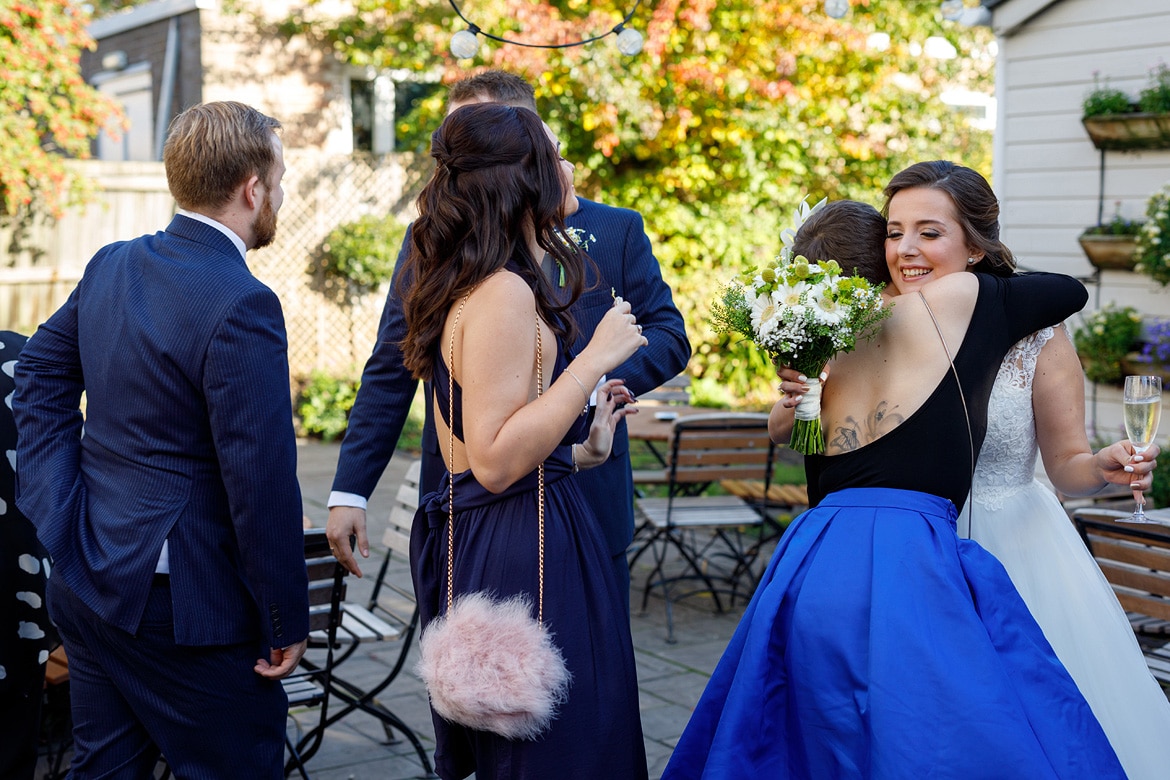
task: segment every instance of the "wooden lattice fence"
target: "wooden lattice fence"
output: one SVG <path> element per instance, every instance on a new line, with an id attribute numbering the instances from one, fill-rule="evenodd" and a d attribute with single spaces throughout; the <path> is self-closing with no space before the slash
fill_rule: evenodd
<path id="1" fill-rule="evenodd" d="M 373 346 L 385 290 L 348 302 L 341 301 L 311 272 L 325 236 L 337 225 L 367 214 L 396 214 L 408 221 L 413 213 L 413 200 L 429 168 L 429 159 L 403 155 L 385 157 L 331 156 L 286 149 L 285 202 L 280 212 L 277 240 L 269 247 L 249 253 L 249 264 L 255 274 L 279 294 L 284 310 L 289 341 L 290 381 L 294 387 L 315 368 L 340 376 L 356 376 Z M 163 229 L 176 209 L 168 190 L 162 163 L 115 163 L 83 161 L 74 164 L 74 171 L 96 183 L 100 192 L 86 207 L 70 209 L 60 220 L 42 216 L 0 223 L 0 328 L 30 333 L 64 301 L 79 279 L 89 258 L 103 245 Z"/>

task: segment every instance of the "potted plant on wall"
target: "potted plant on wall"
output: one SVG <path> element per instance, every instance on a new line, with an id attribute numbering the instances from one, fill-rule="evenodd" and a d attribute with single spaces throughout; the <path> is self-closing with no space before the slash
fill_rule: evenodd
<path id="1" fill-rule="evenodd" d="M 1146 219 L 1138 233 L 1135 248 L 1135 270 L 1148 275 L 1163 286 L 1170 284 L 1170 183 L 1152 194 L 1147 203 Z"/>
<path id="2" fill-rule="evenodd" d="M 1141 349 L 1127 354 L 1122 364 L 1125 375 L 1151 375 L 1160 376 L 1164 384 L 1170 383 L 1170 319 L 1158 319 L 1144 319 L 1141 325 L 1139 336 L 1141 343 Z"/>
<path id="3" fill-rule="evenodd" d="M 1084 100 L 1082 122 L 1094 145 L 1099 149 L 1120 150 L 1170 148 L 1170 68 L 1163 62 L 1151 70 L 1149 83 L 1135 102 L 1124 91 L 1099 82 Z"/>
<path id="4" fill-rule="evenodd" d="M 1133 270 L 1136 262 L 1135 252 L 1138 236 L 1144 222 L 1126 219 L 1120 215 L 1120 202 L 1118 202 L 1114 216 L 1109 222 L 1089 227 L 1077 238 L 1086 256 L 1093 265 L 1099 269 L 1124 270 Z"/>
<path id="5" fill-rule="evenodd" d="M 1141 324 L 1141 315 L 1131 306 L 1119 307 L 1111 303 L 1085 316 L 1082 325 L 1073 331 L 1073 341 L 1087 378 L 1094 383 L 1112 384 L 1120 382 L 1125 373 L 1123 362 L 1128 354 L 1138 346 Z"/>

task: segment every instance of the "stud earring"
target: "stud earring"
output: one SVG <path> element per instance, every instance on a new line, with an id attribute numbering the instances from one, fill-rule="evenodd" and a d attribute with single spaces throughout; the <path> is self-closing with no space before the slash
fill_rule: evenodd
<path id="1" fill-rule="evenodd" d="M 977 259 L 973 257 L 969 257 L 967 260 L 967 264 L 968 266 L 972 266 L 977 263 Z"/>

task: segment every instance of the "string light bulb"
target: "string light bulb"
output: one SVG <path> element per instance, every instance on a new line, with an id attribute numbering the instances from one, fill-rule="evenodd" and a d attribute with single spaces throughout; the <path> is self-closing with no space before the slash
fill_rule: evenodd
<path id="1" fill-rule="evenodd" d="M 643 50 L 643 35 L 637 30 L 626 26 L 639 8 L 642 0 L 635 0 L 634 5 L 616 26 L 604 33 L 568 43 L 550 44 L 531 43 L 505 38 L 486 32 L 466 18 L 454 0 L 447 0 L 456 13 L 468 26 L 468 29 L 458 31 L 451 37 L 450 48 L 452 55 L 459 59 L 468 59 L 475 56 L 478 50 L 479 36 L 502 43 L 534 48 L 560 49 L 586 45 L 612 34 L 616 36 L 616 44 L 619 51 L 626 56 L 634 56 Z M 849 0 L 841 0 L 848 6 Z"/>
<path id="2" fill-rule="evenodd" d="M 469 59 L 475 56 L 478 50 L 479 42 L 476 32 L 472 29 L 464 29 L 456 32 L 452 37 L 450 44 L 450 50 L 453 56 L 459 59 Z"/>
<path id="3" fill-rule="evenodd" d="M 957 21 L 962 14 L 965 8 L 964 0 L 943 0 L 940 5 L 940 12 L 943 19 L 950 21 Z"/>
<path id="4" fill-rule="evenodd" d="M 641 52 L 643 48 L 644 42 L 642 34 L 637 30 L 632 28 L 619 25 L 615 30 L 618 30 L 616 38 L 616 46 L 620 53 L 626 56 L 635 56 Z"/>
<path id="5" fill-rule="evenodd" d="M 850 0 L 824 0 L 824 13 L 830 17 L 836 19 L 844 18 L 850 11 Z"/>

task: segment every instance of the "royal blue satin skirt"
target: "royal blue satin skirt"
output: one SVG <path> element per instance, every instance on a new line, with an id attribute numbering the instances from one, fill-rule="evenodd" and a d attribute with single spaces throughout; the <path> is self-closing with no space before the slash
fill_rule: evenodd
<path id="1" fill-rule="evenodd" d="M 1080 692 L 1054 654 L 999 562 L 974 542 L 957 537 L 953 503 L 931 494 L 884 488 L 851 488 L 828 495 L 819 505 L 798 517 L 785 532 L 756 592 L 698 704 L 664 774 L 663 779 L 894 778 L 1028 778 L 1125 778 L 1116 756 Z"/>

